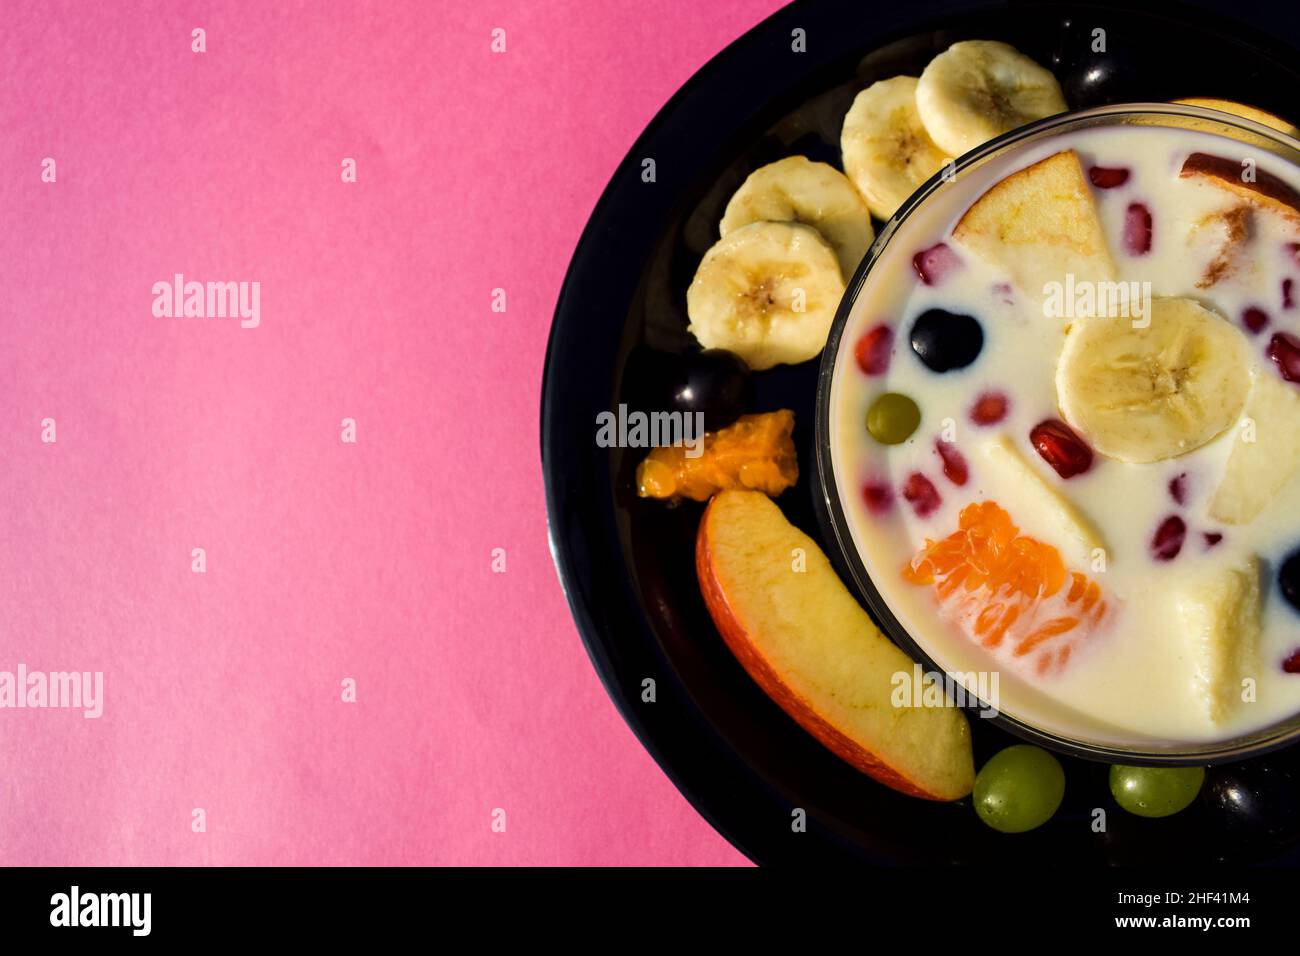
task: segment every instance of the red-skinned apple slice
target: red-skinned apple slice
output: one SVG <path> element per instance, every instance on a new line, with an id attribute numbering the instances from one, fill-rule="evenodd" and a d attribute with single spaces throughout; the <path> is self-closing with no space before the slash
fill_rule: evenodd
<path id="1" fill-rule="evenodd" d="M 1300 223 L 1300 193 L 1279 177 L 1240 159 L 1197 152 L 1189 155 L 1181 167 L 1180 177 L 1211 183 L 1261 207 L 1275 211 L 1294 223 Z"/>
<path id="2" fill-rule="evenodd" d="M 727 645 L 757 684 L 809 733 L 854 767 L 902 793 L 933 800 L 957 800 L 972 791 L 974 773 L 969 724 L 962 710 L 951 706 L 894 706 L 895 674 L 913 674 L 914 662 L 882 634 L 841 582 L 815 542 L 789 523 L 766 495 L 747 491 L 726 491 L 714 497 L 702 519 L 697 537 L 696 566 L 705 602 Z"/>

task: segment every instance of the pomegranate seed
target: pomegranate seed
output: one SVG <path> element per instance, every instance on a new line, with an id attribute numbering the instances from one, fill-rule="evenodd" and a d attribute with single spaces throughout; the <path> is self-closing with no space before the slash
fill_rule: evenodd
<path id="1" fill-rule="evenodd" d="M 1002 393 L 994 391 L 987 391 L 978 396 L 970 412 L 971 421 L 979 425 L 986 426 L 998 423 L 1006 416 L 1009 405 L 1007 397 Z"/>
<path id="2" fill-rule="evenodd" d="M 1283 378 L 1288 381 L 1295 382 L 1300 382 L 1300 341 L 1285 333 L 1277 333 L 1271 339 L 1268 348 L 1268 354 L 1270 358 L 1277 366 Z"/>
<path id="3" fill-rule="evenodd" d="M 863 486 L 863 498 L 869 510 L 874 514 L 884 514 L 892 508 L 894 500 L 892 488 L 885 482 L 870 482 Z"/>
<path id="4" fill-rule="evenodd" d="M 859 340 L 855 349 L 855 356 L 859 367 L 866 375 L 883 375 L 888 369 L 890 364 L 894 336 L 892 328 L 887 325 L 879 325 L 865 333 Z"/>
<path id="5" fill-rule="evenodd" d="M 1143 203 L 1133 203 L 1127 206 L 1124 229 L 1124 245 L 1130 255 L 1138 256 L 1147 254 L 1152 246 L 1153 224 L 1151 212 Z"/>
<path id="6" fill-rule="evenodd" d="M 1046 462 L 1064 479 L 1086 472 L 1092 464 L 1093 453 L 1089 446 L 1065 423 L 1055 419 L 1048 419 L 1039 423 L 1030 432 L 1031 443 Z"/>
<path id="7" fill-rule="evenodd" d="M 961 268 L 963 264 L 958 255 L 943 242 L 916 253 L 913 259 L 914 268 L 925 285 L 939 285 L 949 273 Z"/>
<path id="8" fill-rule="evenodd" d="M 1111 168 L 1094 166 L 1089 169 L 1089 177 L 1093 185 L 1101 189 L 1107 189 L 1119 187 L 1128 181 L 1131 172 L 1126 168 Z"/>
<path id="9" fill-rule="evenodd" d="M 962 486 L 966 484 L 969 473 L 967 464 L 964 458 L 952 443 L 938 438 L 935 443 L 935 448 L 943 464 L 943 471 L 946 477 L 955 485 Z"/>
<path id="10" fill-rule="evenodd" d="M 1184 542 L 1186 534 L 1186 525 L 1182 518 L 1176 515 L 1171 515 L 1160 524 L 1153 538 L 1151 546 L 1153 557 L 1162 561 L 1170 561 L 1178 555 Z"/>
<path id="11" fill-rule="evenodd" d="M 1222 541 L 1224 534 L 1217 532 L 1203 532 L 1203 536 L 1207 550 L 1212 548 Z"/>
<path id="12" fill-rule="evenodd" d="M 1171 496 L 1177 504 L 1182 505 L 1186 504 L 1187 492 L 1187 473 L 1181 473 L 1170 481 L 1168 488 Z"/>
<path id="13" fill-rule="evenodd" d="M 912 505 L 914 510 L 919 517 L 924 518 L 928 516 L 938 509 L 941 503 L 941 497 L 932 482 L 925 476 L 918 472 L 914 472 L 907 479 L 902 490 L 903 497 Z"/>
<path id="14" fill-rule="evenodd" d="M 1263 310 L 1254 306 L 1246 308 L 1242 314 L 1242 323 L 1251 333 L 1256 334 L 1260 332 L 1268 325 L 1269 319 L 1268 314 Z"/>
<path id="15" fill-rule="evenodd" d="M 1288 673 L 1300 673 L 1300 648 L 1296 648 L 1282 663 L 1282 669 Z"/>
<path id="16" fill-rule="evenodd" d="M 1281 287 L 1282 293 L 1282 307 L 1285 311 L 1294 308 L 1293 287 L 1293 279 L 1287 278 L 1282 281 Z"/>

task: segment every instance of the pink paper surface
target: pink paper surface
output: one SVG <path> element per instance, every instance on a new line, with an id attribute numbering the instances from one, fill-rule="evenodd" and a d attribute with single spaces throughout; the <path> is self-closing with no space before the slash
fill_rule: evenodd
<path id="1" fill-rule="evenodd" d="M 599 193 L 645 123 L 698 66 L 781 4 L 776 0 L 387 2 L 7 4 L 0 40 L 2 327 L 0 358 L 0 670 L 103 671 L 104 712 L 97 720 L 66 709 L 0 709 L 0 864 L 733 864 L 744 860 L 694 812 L 640 746 L 604 694 L 569 617 L 547 548 L 536 423 L 545 344 L 564 269 Z M 260 282 L 260 326 L 242 329 L 239 318 L 155 317 L 153 285 L 179 273 L 194 281 Z M 490 51 L 493 29 L 506 30 L 506 53 Z M 341 440 L 342 419 L 356 420 L 356 443 Z M 341 181 L 345 157 L 356 159 L 356 183 Z M 192 571 L 192 549 L 206 549 L 206 572 Z M 205 29 L 206 53 L 192 52 L 193 28 Z M 495 288 L 506 289 L 506 313 L 490 309 Z M 495 548 L 505 549 L 506 573 L 491 570 Z M 56 182 L 41 181 L 45 158 L 55 159 Z M 342 701 L 346 678 L 356 680 L 356 702 Z M 506 832 L 492 831 L 495 809 L 505 810 Z M 43 441 L 43 420 L 54 419 L 56 441 Z"/>

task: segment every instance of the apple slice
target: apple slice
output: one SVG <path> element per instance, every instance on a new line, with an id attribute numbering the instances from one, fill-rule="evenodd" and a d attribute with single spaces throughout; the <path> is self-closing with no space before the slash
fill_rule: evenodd
<path id="1" fill-rule="evenodd" d="M 1247 203 L 1238 203 L 1226 209 L 1216 211 L 1202 217 L 1192 225 L 1188 235 L 1189 249 L 1198 256 L 1203 256 L 1206 262 L 1201 278 L 1195 283 L 1198 289 L 1210 288 L 1235 273 L 1247 258 L 1244 254 L 1254 231 L 1252 206 Z"/>
<path id="2" fill-rule="evenodd" d="M 1300 130 L 1296 126 L 1274 114 L 1239 102 L 1217 98 L 1194 97 L 1172 100 L 1176 104 L 1189 105 L 1218 110 L 1254 121 L 1291 136 L 1300 136 Z"/>
<path id="3" fill-rule="evenodd" d="M 972 791 L 974 772 L 969 726 L 963 710 L 950 706 L 894 706 L 894 675 L 913 673 L 914 661 L 885 637 L 844 586 L 815 542 L 788 522 L 767 495 L 731 489 L 714 497 L 702 518 L 697 538 L 696 565 L 704 600 L 725 642 L 758 685 L 809 733 L 854 767 L 900 792 L 932 800 L 956 800 Z"/>
<path id="4" fill-rule="evenodd" d="M 1261 626 L 1260 570 L 1258 560 L 1252 558 L 1247 561 L 1212 567 L 1189 582 L 1176 597 L 1194 667 L 1194 684 L 1211 720 L 1221 722 L 1241 700 L 1242 680 L 1256 674 Z"/>
<path id="5" fill-rule="evenodd" d="M 967 210 L 952 231 L 955 240 L 1009 275 L 1013 283 L 1035 303 L 1042 303 L 1048 283 L 1066 284 L 1068 274 L 1077 282 L 1115 281 L 1116 267 L 1108 247 L 1094 197 L 1076 153 L 1067 149 L 1011 174 L 989 189 Z"/>
<path id="6" fill-rule="evenodd" d="M 1106 549 L 1104 540 L 1095 523 L 1057 489 L 1042 472 L 1023 455 L 1010 436 L 1004 434 L 988 440 L 980 446 L 982 458 L 987 467 L 979 473 L 981 488 L 992 499 L 1015 503 L 1015 517 L 1018 524 L 1034 537 L 1058 547 L 1071 566 L 1085 569 L 1091 566 L 1096 551 Z"/>
<path id="7" fill-rule="evenodd" d="M 1279 378 L 1269 370 L 1254 372 L 1254 382 L 1243 412 L 1254 428 L 1239 429 L 1228 457 L 1223 476 L 1210 502 L 1209 513 L 1215 520 L 1234 525 L 1244 525 L 1254 520 L 1300 470 L 1300 388 Z"/>
<path id="8" fill-rule="evenodd" d="M 1247 163 L 1244 158 L 1230 158 L 1196 151 L 1187 157 L 1180 170 L 1180 177 L 1208 183 L 1226 190 L 1263 208 L 1274 211 L 1293 223 L 1300 223 L 1300 193 L 1280 177 Z"/>

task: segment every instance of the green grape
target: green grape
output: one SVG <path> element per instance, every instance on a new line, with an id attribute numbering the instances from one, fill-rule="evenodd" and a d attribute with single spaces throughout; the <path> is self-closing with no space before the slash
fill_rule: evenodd
<path id="1" fill-rule="evenodd" d="M 973 793 L 974 806 L 979 816 L 988 826 L 1005 833 L 1019 833 L 1034 829 L 1049 820 L 1059 807 L 1064 795 L 1065 777 L 1060 764 L 1053 755 L 1035 745 L 1021 744 L 1006 748 L 989 760 L 977 775 Z"/>
<path id="2" fill-rule="evenodd" d="M 900 444 L 913 434 L 919 425 L 921 417 L 920 410 L 915 401 L 905 395 L 898 393 L 884 393 L 873 402 L 868 410 L 866 422 L 868 431 L 875 439 L 883 444 Z"/>
<path id="3" fill-rule="evenodd" d="M 1113 765 L 1109 772 L 1110 789 L 1117 803 L 1128 812 L 1145 817 L 1156 818 L 1172 815 L 1186 808 L 1197 797 L 1205 778 L 1205 770 L 1201 767 L 1169 767 L 1165 768 Z"/>

